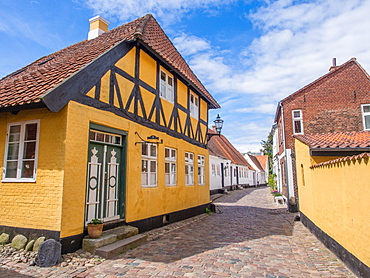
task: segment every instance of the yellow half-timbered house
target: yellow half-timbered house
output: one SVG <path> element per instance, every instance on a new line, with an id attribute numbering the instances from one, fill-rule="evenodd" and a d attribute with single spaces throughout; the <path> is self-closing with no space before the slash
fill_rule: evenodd
<path id="1" fill-rule="evenodd" d="M 209 186 L 207 140 L 208 110 L 220 107 L 190 69 L 152 15 L 147 15 L 108 32 L 108 22 L 98 16 L 91 20 L 89 39 L 42 58 L 0 80 L 0 166 L 2 170 L 0 185 L 0 231 L 44 236 L 61 240 L 64 253 L 80 248 L 86 225 L 93 218 L 102 218 L 108 227 L 129 223 L 142 231 L 204 212 L 209 205 Z"/>

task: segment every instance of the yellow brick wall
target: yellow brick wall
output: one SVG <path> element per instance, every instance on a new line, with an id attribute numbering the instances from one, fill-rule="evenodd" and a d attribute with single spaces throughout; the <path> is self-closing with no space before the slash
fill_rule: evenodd
<path id="1" fill-rule="evenodd" d="M 304 213 L 313 223 L 335 240 L 365 264 L 370 267 L 370 221 L 367 220 L 370 218 L 369 200 L 370 192 L 369 182 L 370 178 L 370 162 L 368 158 L 361 160 L 343 162 L 311 169 L 308 167 L 323 161 L 327 161 L 333 159 L 333 157 L 311 157 L 309 154 L 309 147 L 296 139 L 295 143 L 298 187 L 300 207 L 300 211 Z M 304 173 L 304 184 L 302 173 Z"/>
<path id="2" fill-rule="evenodd" d="M 0 182 L 0 201 L 1 205 L 0 214 L 0 224 L 5 226 L 26 228 L 43 229 L 56 231 L 60 230 L 62 191 L 64 168 L 64 137 L 66 118 L 66 109 L 62 109 L 59 113 L 54 113 L 50 112 L 46 109 L 20 111 L 16 116 L 9 113 L 0 113 L 0 167 L 4 167 L 4 154 L 6 138 L 6 127 L 8 123 L 40 119 L 40 138 L 39 145 L 37 175 L 36 182 L 19 183 L 9 182 Z"/>

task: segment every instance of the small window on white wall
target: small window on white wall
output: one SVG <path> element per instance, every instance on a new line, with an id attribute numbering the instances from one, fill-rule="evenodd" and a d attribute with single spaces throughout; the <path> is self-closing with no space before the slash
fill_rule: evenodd
<path id="1" fill-rule="evenodd" d="M 7 137 L 5 154 L 4 163 L 3 180 L 9 182 L 13 181 L 26 182 L 33 182 L 36 178 L 37 161 L 39 137 L 39 120 L 32 121 L 13 123 L 8 124 L 7 131 Z"/>
<path id="2" fill-rule="evenodd" d="M 365 104 L 361 105 L 361 107 L 363 120 L 363 124 L 364 130 L 370 130 L 370 104 Z"/>
<path id="3" fill-rule="evenodd" d="M 293 133 L 296 134 L 303 134 L 303 123 L 302 110 L 294 110 L 292 111 L 293 125 Z"/>

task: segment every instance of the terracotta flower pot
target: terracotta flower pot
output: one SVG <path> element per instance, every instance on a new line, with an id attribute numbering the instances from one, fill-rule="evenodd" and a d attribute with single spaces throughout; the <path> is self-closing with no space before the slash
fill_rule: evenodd
<path id="1" fill-rule="evenodd" d="M 105 224 L 94 224 L 88 223 L 88 233 L 89 237 L 95 239 L 95 238 L 99 238 L 101 236 L 103 229 L 103 225 Z"/>

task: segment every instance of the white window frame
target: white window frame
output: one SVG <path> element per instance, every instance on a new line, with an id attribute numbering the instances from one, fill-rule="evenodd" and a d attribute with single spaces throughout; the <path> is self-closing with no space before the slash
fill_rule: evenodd
<path id="1" fill-rule="evenodd" d="M 7 126 L 6 142 L 5 146 L 2 182 L 36 182 L 36 176 L 38 160 L 38 154 L 40 135 L 40 120 L 30 120 L 32 121 L 27 121 L 8 123 Z M 12 126 L 21 126 L 20 132 L 18 144 L 19 144 L 18 149 L 18 159 L 8 159 L 9 145 L 10 130 Z M 22 172 L 22 165 L 24 161 L 33 161 L 34 163 L 32 174 L 32 178 L 21 178 Z M 25 130 L 27 124 L 37 124 L 36 139 L 37 140 L 25 140 Z M 25 143 L 35 141 L 35 157 L 31 159 L 24 159 L 23 157 L 24 155 Z M 9 160 L 17 161 L 17 169 L 16 178 L 6 178 L 7 165 Z"/>
<path id="2" fill-rule="evenodd" d="M 292 110 L 292 122 L 293 128 L 292 126 L 293 132 L 294 135 L 304 134 L 303 125 L 303 119 L 302 110 L 300 109 L 294 109 L 296 110 Z M 296 132 L 295 127 L 295 122 L 299 122 L 300 124 L 301 130 L 300 132 Z M 300 114 L 300 116 L 299 117 L 295 117 L 294 112 L 299 112 Z"/>
<path id="3" fill-rule="evenodd" d="M 160 89 L 159 87 L 160 93 L 160 97 L 172 103 L 174 102 L 174 77 L 166 73 L 166 72 L 162 70 L 161 69 L 159 78 L 160 82 Z M 164 76 L 165 80 L 162 79 L 162 76 Z M 172 86 L 171 84 L 172 82 Z"/>
<path id="4" fill-rule="evenodd" d="M 190 152 L 185 152 L 185 185 L 192 186 L 190 185 L 194 185 L 194 154 Z"/>
<path id="5" fill-rule="evenodd" d="M 176 186 L 177 182 L 177 174 L 176 176 L 177 170 L 177 150 L 173 148 L 165 147 L 165 182 L 166 186 Z M 167 171 L 167 166 L 169 170 L 169 172 L 167 172 Z M 168 150 L 168 156 L 166 153 Z"/>
<path id="6" fill-rule="evenodd" d="M 370 130 L 370 125 L 367 129 L 366 124 L 366 117 L 370 117 L 370 112 L 364 112 L 364 107 L 370 107 L 370 104 L 363 104 L 361 105 L 362 119 L 363 123 L 363 127 L 365 131 L 368 130 Z"/>
<path id="7" fill-rule="evenodd" d="M 193 118 L 198 119 L 199 117 L 199 97 L 195 94 L 191 92 L 190 91 L 189 100 L 189 104 L 190 114 Z"/>
<path id="8" fill-rule="evenodd" d="M 157 187 L 158 169 L 157 164 L 158 148 L 156 144 L 150 144 L 143 143 L 141 147 L 142 158 L 141 163 L 141 176 L 142 174 L 141 181 L 142 187 Z M 155 165 L 155 171 L 152 171 L 151 165 Z M 147 171 L 144 172 L 144 166 L 146 163 L 146 167 Z M 155 148 L 155 155 L 152 154 L 152 152 Z M 154 180 L 150 177 L 153 175 L 155 176 Z M 144 176 L 145 174 L 146 176 L 146 181 L 145 183 Z M 145 149 L 146 153 L 143 153 Z"/>
<path id="9" fill-rule="evenodd" d="M 198 155 L 198 185 L 205 185 L 205 156 L 203 155 Z"/>

